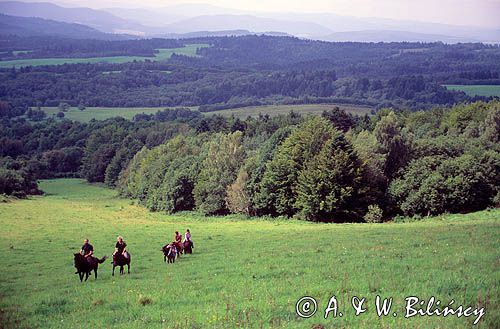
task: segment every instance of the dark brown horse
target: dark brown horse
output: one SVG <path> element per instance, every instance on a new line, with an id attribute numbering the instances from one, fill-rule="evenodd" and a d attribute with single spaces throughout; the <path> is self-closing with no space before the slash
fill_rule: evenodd
<path id="1" fill-rule="evenodd" d="M 181 242 L 174 242 L 175 245 L 177 250 L 177 258 L 179 258 L 183 253 L 183 243 Z"/>
<path id="2" fill-rule="evenodd" d="M 107 255 L 100 259 L 91 256 L 85 257 L 79 253 L 74 253 L 74 265 L 77 270 L 75 274 L 79 274 L 80 281 L 82 282 L 85 275 L 85 280 L 86 282 L 91 272 L 94 271 L 95 279 L 97 279 L 98 264 L 103 263 L 107 259 Z"/>
<path id="3" fill-rule="evenodd" d="M 192 250 L 194 247 L 194 246 L 192 242 L 187 240 L 183 242 L 183 249 L 185 254 L 192 254 Z"/>
<path id="4" fill-rule="evenodd" d="M 176 253 L 175 251 L 170 244 L 166 244 L 168 245 L 163 246 L 161 250 L 163 251 L 164 257 L 164 262 L 167 262 L 168 259 L 168 263 L 175 263 Z"/>
<path id="5" fill-rule="evenodd" d="M 130 269 L 131 257 L 130 253 L 126 252 L 127 256 L 128 257 L 126 257 L 120 253 L 116 253 L 113 257 L 113 262 L 112 260 L 113 267 L 112 276 L 114 276 L 115 267 L 120 266 L 120 275 L 124 274 L 124 266 L 127 265 L 128 270 L 128 274 L 130 274 Z"/>

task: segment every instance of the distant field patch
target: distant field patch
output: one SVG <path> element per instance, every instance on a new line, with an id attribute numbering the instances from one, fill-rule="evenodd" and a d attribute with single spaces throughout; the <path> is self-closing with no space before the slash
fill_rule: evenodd
<path id="1" fill-rule="evenodd" d="M 32 50 L 20 50 L 16 51 L 12 51 L 13 55 L 16 56 L 20 54 L 27 54 L 33 52 Z"/>
<path id="2" fill-rule="evenodd" d="M 461 91 L 465 92 L 468 96 L 483 96 L 487 97 L 492 96 L 500 97 L 500 85 L 442 85 L 450 90 Z"/>
<path id="3" fill-rule="evenodd" d="M 160 110 L 163 110 L 167 107 L 151 107 L 129 108 L 120 108 L 98 107 L 90 107 L 82 111 L 75 107 L 71 107 L 65 114 L 65 118 L 70 120 L 82 122 L 88 122 L 93 119 L 99 120 L 103 120 L 115 117 L 122 117 L 131 121 L 135 115 L 143 113 L 148 114 L 153 114 Z M 44 107 L 41 109 L 46 112 L 48 117 L 55 116 L 61 110 L 56 107 Z"/>
<path id="4" fill-rule="evenodd" d="M 370 114 L 372 108 L 368 107 L 352 105 L 326 104 L 303 104 L 299 105 L 274 105 L 254 106 L 208 112 L 204 115 L 209 115 L 218 114 L 224 116 L 229 116 L 233 115 L 236 117 L 243 119 L 249 116 L 256 117 L 260 114 L 274 116 L 286 114 L 290 113 L 292 111 L 302 114 L 321 114 L 324 110 L 329 110 L 337 106 L 341 109 L 349 113 L 361 115 Z"/>
<path id="5" fill-rule="evenodd" d="M 273 116 L 289 114 L 292 111 L 303 115 L 308 114 L 321 114 L 324 110 L 329 110 L 337 106 L 347 112 L 359 115 L 370 114 L 372 108 L 352 105 L 318 104 L 307 104 L 303 105 L 277 105 L 255 106 L 215 111 L 202 113 L 207 116 L 214 115 L 220 115 L 228 117 L 233 115 L 241 119 L 245 119 L 249 116 L 256 117 L 260 114 Z M 146 114 L 153 114 L 158 111 L 168 109 L 168 107 L 133 107 L 129 108 L 123 107 L 87 107 L 84 111 L 80 111 L 77 107 L 71 107 L 65 114 L 65 119 L 82 122 L 88 122 L 93 119 L 99 120 L 103 120 L 115 117 L 122 117 L 131 121 L 135 115 L 143 113 Z M 41 107 L 45 111 L 48 117 L 55 117 L 57 113 L 61 111 L 58 107 Z M 189 107 L 193 110 L 197 110 L 197 107 Z"/>
<path id="6" fill-rule="evenodd" d="M 50 58 L 28 59 L 11 60 L 5 61 L 0 61 L 0 68 L 4 68 L 30 66 L 53 65 L 85 63 L 123 63 L 135 61 L 143 61 L 147 60 L 158 61 L 164 61 L 169 59 L 174 54 L 197 57 L 196 52 L 197 48 L 208 47 L 208 44 L 189 44 L 182 48 L 162 49 L 157 49 L 159 53 L 155 53 L 155 57 L 133 56 L 122 56 L 102 57 L 80 58 Z"/>

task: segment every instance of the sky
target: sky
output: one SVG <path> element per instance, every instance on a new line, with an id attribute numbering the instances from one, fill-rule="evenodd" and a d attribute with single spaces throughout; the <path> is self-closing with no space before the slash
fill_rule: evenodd
<path id="1" fill-rule="evenodd" d="M 61 0 L 57 1 L 68 5 L 83 6 L 95 8 L 114 7 L 152 7 L 167 6 L 191 3 L 200 3 L 242 10 L 273 12 L 329 12 L 346 16 L 375 17 L 442 23 L 446 24 L 491 27 L 500 27 L 500 0 L 305 0 L 208 0 L 202 1 L 192 0 L 76 0 Z"/>

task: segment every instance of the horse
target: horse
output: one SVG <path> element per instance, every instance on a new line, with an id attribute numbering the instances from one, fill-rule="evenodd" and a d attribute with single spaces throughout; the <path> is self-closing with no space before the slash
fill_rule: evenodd
<path id="1" fill-rule="evenodd" d="M 103 263 L 107 259 L 107 255 L 100 259 L 92 256 L 86 257 L 79 253 L 74 253 L 74 265 L 77 270 L 75 274 L 79 274 L 80 281 L 82 282 L 85 275 L 85 280 L 86 282 L 91 272 L 94 271 L 95 279 L 97 279 L 98 264 Z"/>
<path id="2" fill-rule="evenodd" d="M 192 250 L 194 247 L 192 241 L 187 240 L 183 242 L 183 249 L 185 254 L 192 254 Z"/>
<path id="3" fill-rule="evenodd" d="M 115 267 L 120 266 L 120 275 L 124 274 L 124 266 L 127 265 L 128 270 L 128 274 L 130 274 L 130 269 L 131 257 L 130 253 L 126 252 L 124 253 L 126 253 L 128 257 L 126 257 L 120 253 L 121 254 L 117 253 L 113 255 L 113 259 L 112 263 L 113 265 L 112 276 L 114 276 Z"/>
<path id="4" fill-rule="evenodd" d="M 179 258 L 183 253 L 183 247 L 184 247 L 182 242 L 174 242 L 175 245 L 177 249 L 177 258 Z"/>
<path id="5" fill-rule="evenodd" d="M 161 250 L 163 251 L 164 257 L 164 262 L 167 262 L 168 259 L 168 263 L 175 263 L 176 253 L 174 250 L 172 250 L 170 245 L 168 244 L 164 246 L 163 246 Z"/>

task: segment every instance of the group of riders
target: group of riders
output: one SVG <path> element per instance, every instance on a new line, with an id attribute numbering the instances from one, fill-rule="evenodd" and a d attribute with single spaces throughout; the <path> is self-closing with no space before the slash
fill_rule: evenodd
<path id="1" fill-rule="evenodd" d="M 175 257 L 175 256 L 180 254 L 184 248 L 185 244 L 189 244 L 191 248 L 193 248 L 193 244 L 190 231 L 187 229 L 183 239 L 182 235 L 177 231 L 175 232 L 174 239 L 171 243 L 168 244 L 163 247 L 163 250 L 167 250 L 167 252 L 166 256 L 169 257 Z"/>
<path id="2" fill-rule="evenodd" d="M 191 234 L 189 229 L 187 229 L 183 240 L 183 236 L 177 230 L 175 233 L 174 240 L 170 243 L 163 247 L 168 250 L 169 254 L 174 256 L 179 254 L 183 250 L 183 246 L 187 243 L 192 247 L 194 246 L 191 238 Z M 127 245 L 122 236 L 118 236 L 113 255 L 113 260 L 115 263 L 118 258 L 129 259 L 130 255 L 126 249 Z M 93 259 L 94 249 L 90 243 L 88 239 L 84 239 L 84 243 L 81 248 L 80 252 L 90 263 Z"/>

